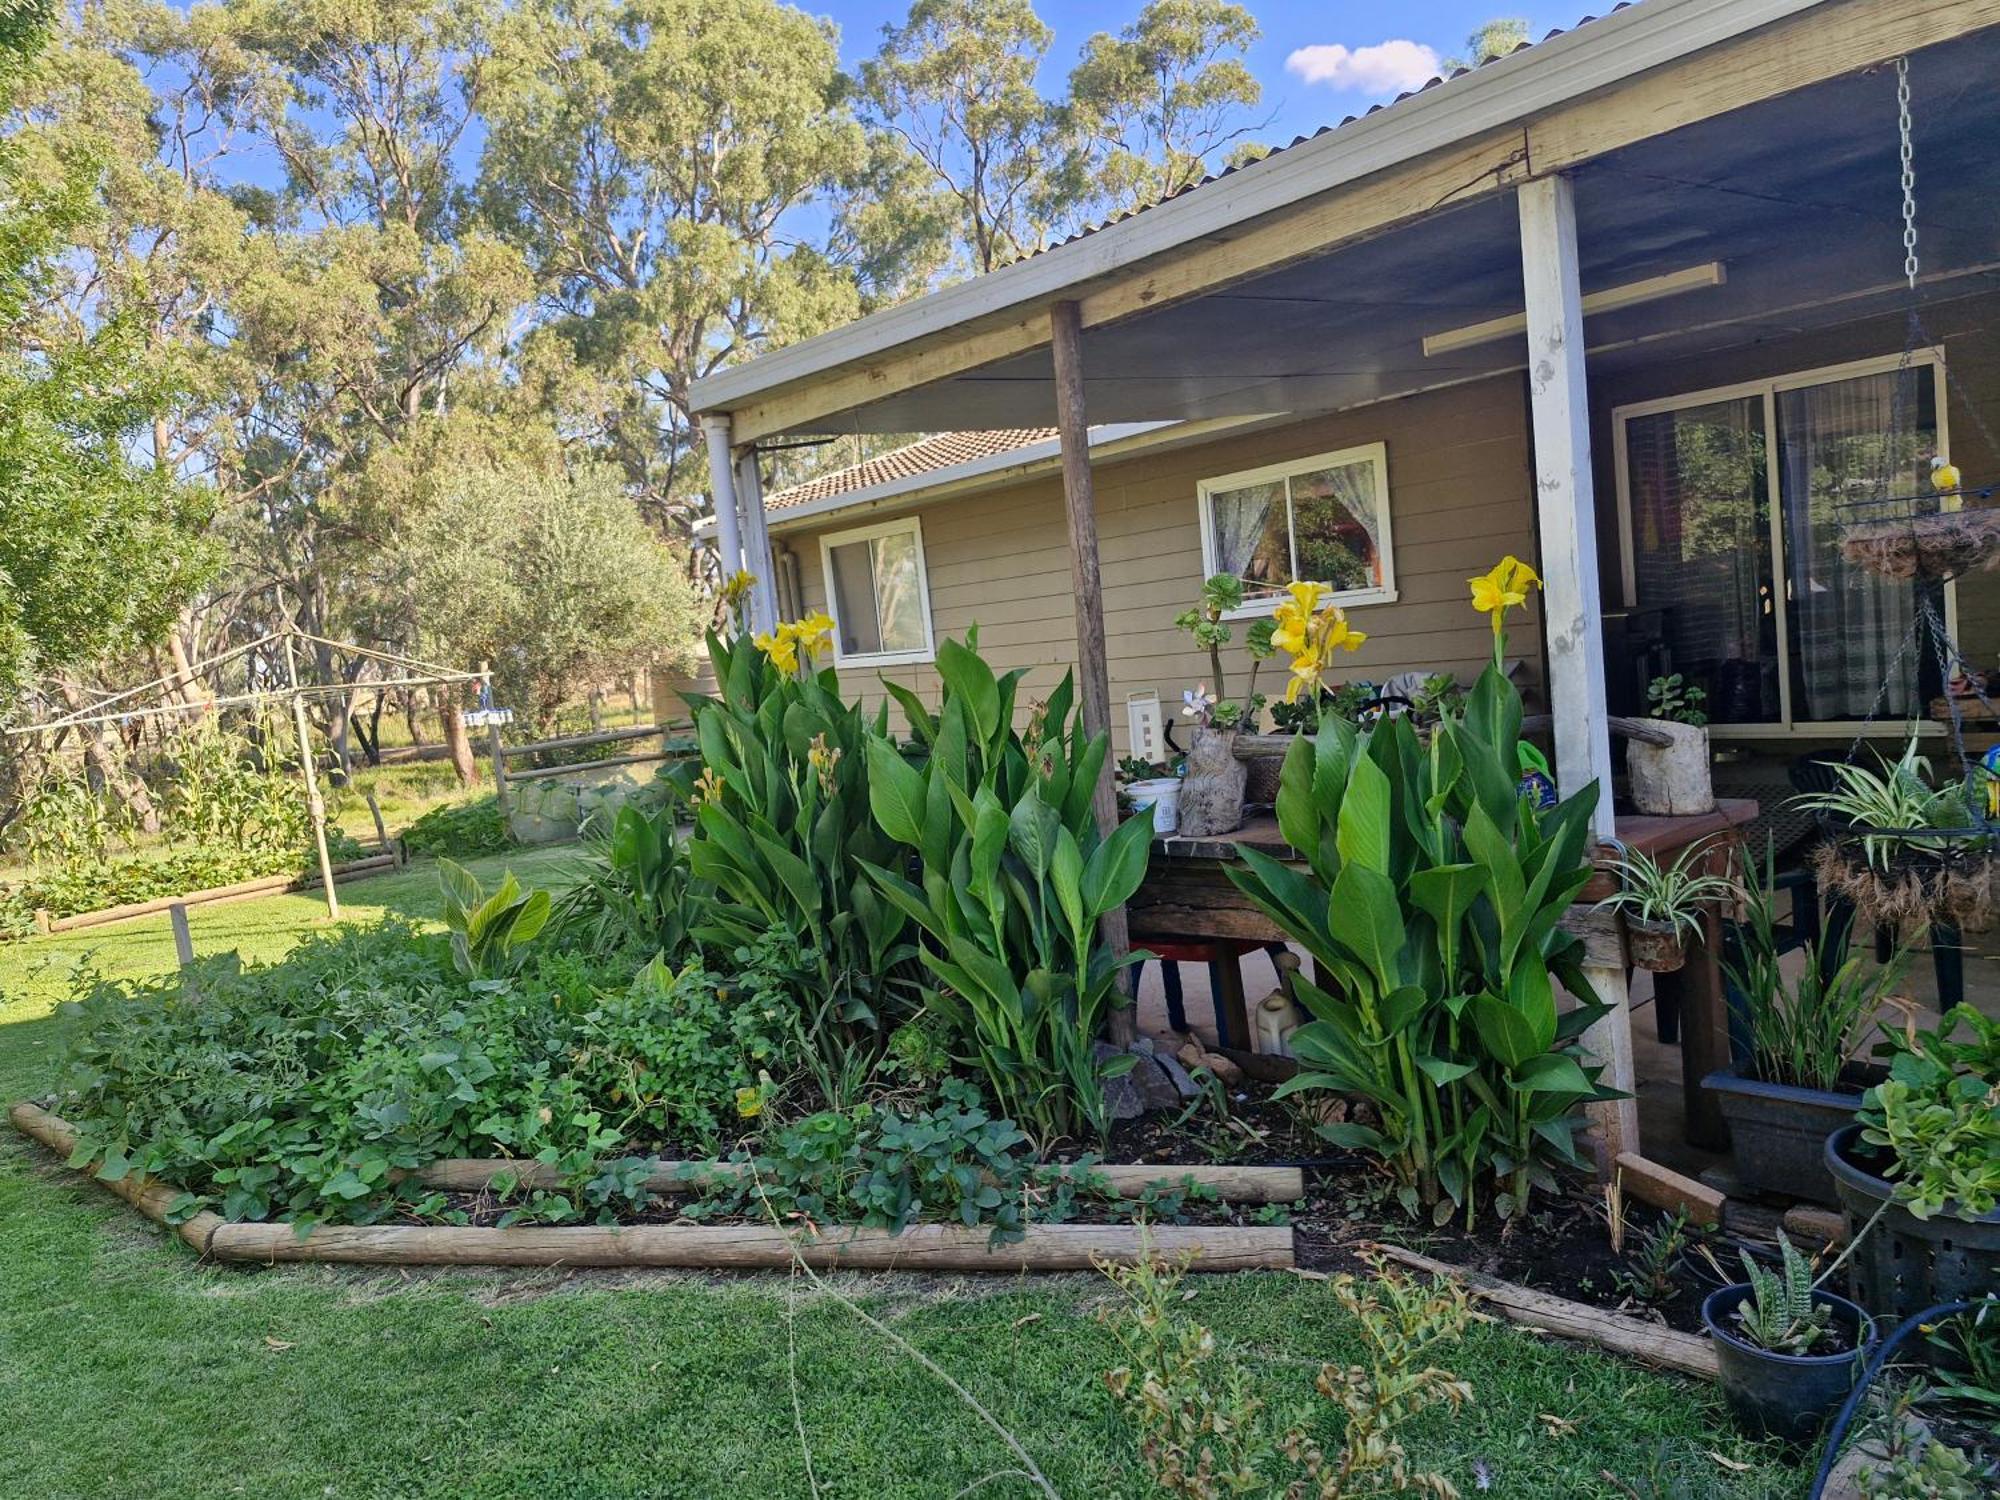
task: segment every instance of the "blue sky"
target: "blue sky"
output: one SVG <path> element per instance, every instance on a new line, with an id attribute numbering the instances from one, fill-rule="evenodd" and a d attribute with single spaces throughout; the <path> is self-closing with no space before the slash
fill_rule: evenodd
<path id="1" fill-rule="evenodd" d="M 1261 24 L 1262 37 L 1250 52 L 1251 67 L 1264 86 L 1264 110 L 1275 118 L 1258 138 L 1278 144 L 1388 99 L 1430 75 L 1421 48 L 1441 58 L 1461 51 L 1467 34 L 1498 15 L 1524 16 L 1536 40 L 1556 25 L 1570 26 L 1585 10 L 1546 17 L 1499 0 L 1465 3 L 1460 0 L 1353 0 L 1346 4 L 1309 3 L 1305 0 L 1241 0 Z M 1113 5 L 1072 0 L 1035 0 L 1036 10 L 1056 34 L 1042 82 L 1052 93 L 1074 62 L 1083 43 L 1094 31 L 1117 31 L 1131 20 L 1145 0 L 1123 0 Z M 816 5 L 807 0 L 802 8 L 829 16 L 841 27 L 843 60 L 851 64 L 876 50 L 884 23 L 902 17 L 907 5 L 891 0 L 836 0 Z"/>

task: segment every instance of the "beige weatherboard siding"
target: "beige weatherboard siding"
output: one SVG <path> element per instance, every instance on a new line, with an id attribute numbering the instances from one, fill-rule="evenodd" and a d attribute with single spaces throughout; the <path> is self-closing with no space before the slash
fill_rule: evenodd
<path id="1" fill-rule="evenodd" d="M 1336 677 L 1376 680 L 1407 670 L 1450 670 L 1468 682 L 1489 651 L 1489 627 L 1470 607 L 1467 580 L 1507 553 L 1534 556 L 1524 397 L 1520 376 L 1504 377 L 1098 466 L 1094 472 L 1102 564 L 1114 741 L 1125 751 L 1124 699 L 1156 690 L 1169 717 L 1178 721 L 1182 690 L 1212 677 L 1207 657 L 1171 621 L 1193 601 L 1204 576 L 1198 486 L 1206 479 L 1323 453 L 1381 444 L 1386 452 L 1395 602 L 1356 605 L 1349 618 L 1370 640 L 1336 667 Z M 1074 615 L 1060 476 L 1050 474 L 895 511 L 850 511 L 809 526 L 789 527 L 773 512 L 773 545 L 797 556 L 805 608 L 826 606 L 821 539 L 905 513 L 920 516 L 934 639 L 961 638 L 976 621 L 982 651 L 1000 670 L 1027 667 L 1022 705 L 1046 694 L 1075 661 Z M 844 670 L 844 686 L 872 706 L 885 696 L 878 679 L 886 676 L 936 701 L 935 669 L 920 664 Z M 1538 615 L 1531 609 L 1513 630 L 1513 654 L 1529 661 L 1530 692 L 1541 680 Z M 1240 697 L 1248 681 L 1249 661 L 1239 645 L 1248 622 L 1235 626 L 1238 644 L 1225 657 L 1226 687 Z M 1277 660 L 1265 663 L 1258 688 L 1282 693 L 1284 669 Z"/>

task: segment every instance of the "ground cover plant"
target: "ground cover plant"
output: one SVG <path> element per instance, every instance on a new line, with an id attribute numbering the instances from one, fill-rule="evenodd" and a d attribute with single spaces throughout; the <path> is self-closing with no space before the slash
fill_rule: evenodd
<path id="1" fill-rule="evenodd" d="M 462 859 L 480 854 L 498 853 L 514 844 L 495 796 L 490 794 L 464 802 L 434 806 L 404 827 L 401 836 L 405 850 L 412 854 L 432 854 Z"/>

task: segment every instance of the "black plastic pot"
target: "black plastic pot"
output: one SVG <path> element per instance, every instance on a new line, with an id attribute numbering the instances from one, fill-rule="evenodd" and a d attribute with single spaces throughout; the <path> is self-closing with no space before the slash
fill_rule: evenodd
<path id="1" fill-rule="evenodd" d="M 1734 1311 L 1752 1294 L 1747 1282 L 1720 1287 L 1705 1299 L 1700 1313 L 1716 1350 L 1720 1383 L 1733 1416 L 1749 1433 L 1774 1437 L 1804 1447 L 1816 1438 L 1828 1417 L 1847 1399 L 1868 1347 L 1870 1323 L 1863 1309 L 1845 1298 L 1817 1289 L 1813 1294 L 1814 1303 L 1832 1308 L 1833 1323 L 1846 1337 L 1849 1347 L 1839 1354 L 1789 1355 L 1761 1349 L 1740 1337 Z"/>
<path id="2" fill-rule="evenodd" d="M 1881 1069 L 1866 1070 L 1878 1076 L 1854 1078 L 1854 1089 L 1824 1090 L 1771 1083 L 1744 1077 L 1733 1067 L 1713 1071 L 1703 1079 L 1703 1087 L 1717 1094 L 1720 1109 L 1729 1124 L 1736 1176 L 1748 1189 L 1838 1206 L 1834 1178 L 1825 1161 L 1825 1141 L 1836 1131 L 1853 1123 L 1865 1089 L 1880 1078 Z"/>
<path id="3" fill-rule="evenodd" d="M 2000 1287 L 2000 1208 L 1974 1219 L 1954 1214 L 1949 1208 L 1920 1220 L 1899 1203 L 1882 1210 L 1895 1185 L 1869 1168 L 1882 1165 L 1867 1156 L 1857 1123 L 1834 1133 L 1825 1144 L 1825 1162 L 1834 1179 L 1850 1235 L 1856 1234 L 1881 1211 L 1881 1216 L 1856 1247 L 1849 1261 L 1849 1291 L 1880 1315 L 1902 1318 L 1934 1304 L 1981 1297 Z"/>

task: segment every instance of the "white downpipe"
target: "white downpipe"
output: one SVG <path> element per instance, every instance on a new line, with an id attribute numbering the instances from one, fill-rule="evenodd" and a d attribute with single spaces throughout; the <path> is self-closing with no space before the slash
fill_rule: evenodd
<path id="1" fill-rule="evenodd" d="M 743 561 L 731 453 L 731 422 L 728 414 L 704 414 L 700 420 L 707 444 L 712 503 L 716 521 L 716 541 L 722 575 L 725 580 L 743 567 Z"/>
<path id="2" fill-rule="evenodd" d="M 759 633 L 773 632 L 778 618 L 776 569 L 770 544 L 756 455 L 754 447 L 744 447 L 737 456 L 735 490 L 741 515 L 745 565 L 756 578 L 750 598 L 752 628 Z"/>

